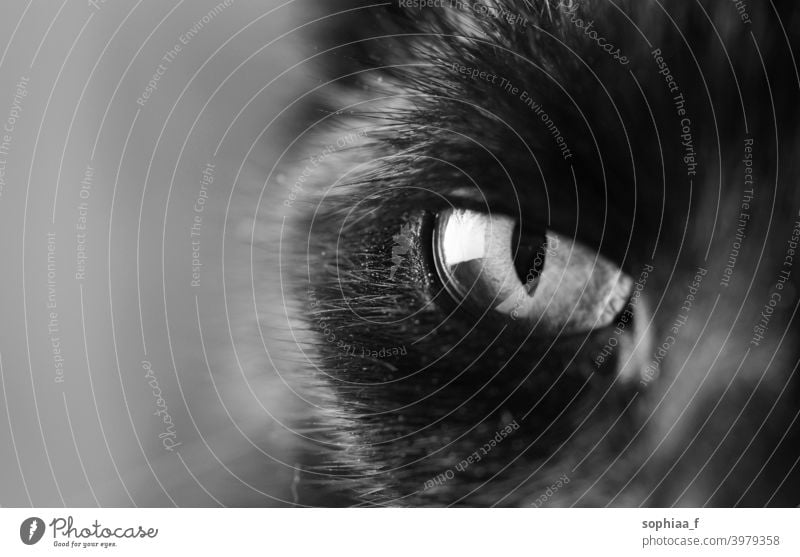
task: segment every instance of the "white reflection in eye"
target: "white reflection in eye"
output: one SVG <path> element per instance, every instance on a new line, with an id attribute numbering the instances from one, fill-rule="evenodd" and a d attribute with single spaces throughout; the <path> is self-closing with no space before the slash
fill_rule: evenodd
<path id="1" fill-rule="evenodd" d="M 446 290 L 457 303 L 481 310 L 493 310 L 524 326 L 546 333 L 579 333 L 611 325 L 616 317 L 624 308 L 632 292 L 633 280 L 609 260 L 575 240 L 551 231 L 541 238 L 519 238 L 516 220 L 505 215 L 484 213 L 465 209 L 447 209 L 438 215 L 433 237 L 436 268 Z"/>

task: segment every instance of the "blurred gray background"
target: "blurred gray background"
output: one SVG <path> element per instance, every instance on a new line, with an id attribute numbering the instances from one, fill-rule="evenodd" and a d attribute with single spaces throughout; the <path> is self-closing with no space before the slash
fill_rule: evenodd
<path id="1" fill-rule="evenodd" d="M 315 85 L 313 63 L 298 63 L 314 52 L 299 27 L 315 18 L 311 2 L 111 0 L 11 1 L 0 7 L 0 245 L 2 268 L 0 339 L 2 394 L 0 398 L 0 506 L 170 506 L 314 504 L 317 500 L 297 467 L 302 447 L 290 424 L 309 409 L 288 384 L 280 362 L 291 362 L 292 342 L 276 343 L 268 326 L 259 333 L 255 315 L 283 315 L 280 288 L 251 289 L 251 275 L 258 284 L 278 285 L 273 243 L 283 221 L 284 179 L 270 176 L 274 163 L 299 130 L 308 102 L 296 98 Z M 262 239 L 251 274 L 250 234 Z"/>

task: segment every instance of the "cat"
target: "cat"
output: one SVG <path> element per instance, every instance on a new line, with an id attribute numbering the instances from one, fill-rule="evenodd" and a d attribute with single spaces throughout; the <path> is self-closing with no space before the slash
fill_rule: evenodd
<path id="1" fill-rule="evenodd" d="M 313 504 L 398 506 L 796 506 L 800 491 L 800 386 L 797 376 L 797 244 L 800 233 L 800 191 L 797 187 L 798 114 L 797 25 L 800 10 L 789 0 L 755 4 L 571 0 L 514 2 L 499 0 L 484 3 L 452 2 L 331 3 L 324 24 L 307 35 L 319 44 L 317 110 L 291 151 L 295 160 L 316 161 L 304 177 L 302 163 L 284 167 L 280 274 L 293 363 L 278 364 L 311 402 L 294 423 L 302 442 L 301 485 L 327 493 Z M 448 210 L 486 220 L 502 214 L 517 222 L 516 240 L 555 234 L 617 265 L 631 283 L 627 305 L 612 324 L 567 335 L 510 326 L 472 292 L 454 297 L 437 263 L 437 233 Z"/>

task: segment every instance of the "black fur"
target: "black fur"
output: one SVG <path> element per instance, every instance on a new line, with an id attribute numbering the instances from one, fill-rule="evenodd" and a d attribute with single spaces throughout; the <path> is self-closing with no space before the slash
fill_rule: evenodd
<path id="1" fill-rule="evenodd" d="M 325 393 L 326 411 L 312 421 L 323 425 L 324 463 L 314 473 L 335 475 L 335 483 L 361 503 L 403 505 L 537 505 L 557 481 L 561 483 L 547 505 L 798 505 L 798 412 L 796 267 L 760 345 L 748 348 L 759 314 L 774 289 L 800 205 L 797 182 L 799 76 L 796 67 L 798 9 L 789 1 L 752 3 L 746 24 L 732 2 L 584 1 L 573 12 L 556 2 L 491 2 L 501 10 L 525 19 L 525 26 L 458 8 L 373 7 L 336 20 L 360 31 L 331 53 L 342 80 L 322 91 L 331 111 L 315 128 L 307 153 L 362 129 L 362 137 L 325 157 L 312 194 L 298 202 L 293 234 L 296 312 L 310 331 L 308 389 Z M 655 317 L 648 334 L 658 346 L 668 334 L 698 266 L 708 270 L 687 322 L 652 383 L 618 377 L 616 359 L 596 368 L 594 358 L 611 333 L 603 329 L 576 339 L 528 338 L 453 310 L 431 270 L 430 233 L 432 215 L 449 204 L 510 214 L 535 233 L 550 229 L 575 238 L 613 259 L 635 279 L 646 265 L 653 265 L 644 293 Z M 722 285 L 745 190 L 742 160 L 745 139 L 753 139 L 755 188 L 744 238 L 729 285 Z M 460 464 L 512 422 L 519 425 L 477 461 L 432 486 L 429 482 Z M 454 71 L 453 63 L 504 77 L 518 92 Z M 685 101 L 682 115 L 652 52 L 659 49 Z M 570 157 L 538 114 L 519 97 L 523 90 L 540 105 L 563 137 Z M 587 23 L 618 50 L 617 57 L 599 47 L 585 29 Z M 681 137 L 683 117 L 690 119 L 691 151 Z M 395 355 L 367 355 L 383 347 L 399 349 Z M 398 236 L 406 243 L 398 260 Z"/>

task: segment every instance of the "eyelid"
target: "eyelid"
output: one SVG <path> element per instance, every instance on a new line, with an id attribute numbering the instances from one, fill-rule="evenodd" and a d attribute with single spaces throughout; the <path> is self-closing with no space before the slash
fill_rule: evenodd
<path id="1" fill-rule="evenodd" d="M 455 301 L 483 309 L 492 309 L 520 327 L 533 329 L 548 334 L 574 334 L 611 325 L 618 314 L 624 309 L 633 290 L 633 280 L 608 259 L 573 239 L 552 231 L 547 231 L 542 253 L 544 265 L 529 263 L 530 271 L 521 279 L 515 266 L 516 221 L 505 215 L 484 213 L 467 209 L 452 209 L 440 212 L 434 231 L 434 260 L 444 287 Z"/>

